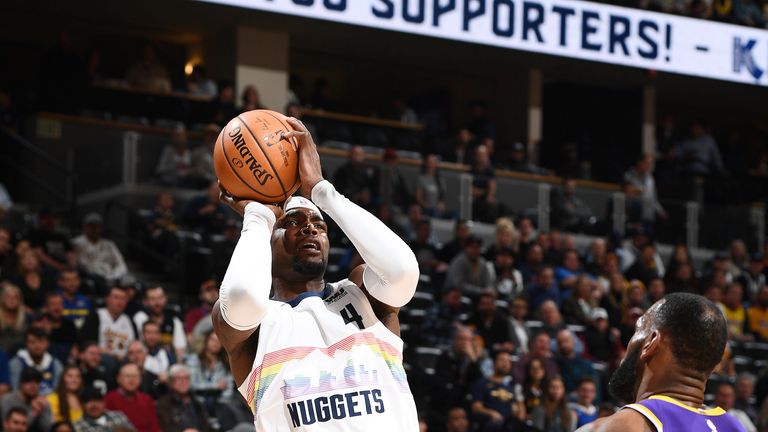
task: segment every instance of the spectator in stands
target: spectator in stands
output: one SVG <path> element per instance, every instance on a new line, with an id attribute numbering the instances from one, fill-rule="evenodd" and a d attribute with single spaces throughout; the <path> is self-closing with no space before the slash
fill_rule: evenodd
<path id="1" fill-rule="evenodd" d="M 566 393 L 563 380 L 558 376 L 551 376 L 546 383 L 546 389 L 542 404 L 535 408 L 531 414 L 534 426 L 540 430 L 546 432 L 572 432 L 576 429 L 577 418 L 574 412 L 567 406 Z"/>
<path id="2" fill-rule="evenodd" d="M 82 399 L 83 407 L 83 417 L 74 424 L 76 432 L 111 432 L 120 430 L 123 431 L 135 431 L 134 426 L 122 412 L 115 410 L 106 410 L 104 398 L 103 394 L 98 390 L 94 388 L 86 387 L 83 393 Z"/>
<path id="3" fill-rule="evenodd" d="M 536 243 L 537 237 L 534 227 L 533 220 L 527 216 L 520 216 L 515 223 L 520 235 L 519 240 L 519 252 L 521 256 L 526 256 L 529 247 Z M 558 246 L 554 244 L 554 238 L 553 237 L 553 246 L 556 250 Z"/>
<path id="4" fill-rule="evenodd" d="M 179 241 L 176 235 L 178 228 L 178 222 L 174 210 L 174 199 L 172 194 L 168 191 L 164 191 L 158 195 L 157 202 L 150 216 L 145 219 L 145 227 L 146 243 L 150 248 L 164 256 L 169 257 L 175 257 L 179 248 Z M 156 266 L 153 262 L 152 266 L 162 270 L 162 264 L 158 261 Z M 203 183 L 209 185 L 209 179 Z"/>
<path id="5" fill-rule="evenodd" d="M 186 356 L 185 363 L 191 372 L 191 387 L 193 392 L 204 400 L 206 406 L 210 411 L 219 400 L 228 400 L 233 397 L 233 379 L 229 368 L 227 356 L 215 332 L 209 331 L 206 335 L 201 349 L 197 353 Z"/>
<path id="6" fill-rule="evenodd" d="M 442 156 L 442 161 L 468 165 L 473 165 L 473 155 L 471 145 L 474 138 L 471 132 L 466 128 L 462 128 L 457 131 L 454 142 L 445 151 Z"/>
<path id="7" fill-rule="evenodd" d="M 78 272 L 68 269 L 60 271 L 57 282 L 59 289 L 58 294 L 62 297 L 63 303 L 63 309 L 62 313 L 65 318 L 73 322 L 77 328 L 81 328 L 86 318 L 92 309 L 91 300 L 86 296 L 79 293 L 81 282 Z"/>
<path id="8" fill-rule="evenodd" d="M 432 383 L 433 389 L 432 394 L 441 396 L 432 400 L 432 408 L 438 412 L 444 412 L 450 407 L 463 405 L 470 386 L 481 374 L 479 364 L 481 353 L 473 344 L 473 336 L 471 330 L 464 328 L 459 328 L 454 335 L 451 349 L 442 353 L 437 360 Z"/>
<path id="9" fill-rule="evenodd" d="M 540 167 L 530 162 L 527 157 L 525 145 L 521 142 L 514 142 L 511 148 L 508 163 L 503 167 L 512 171 L 522 172 L 541 175 L 553 175 L 550 170 Z"/>
<path id="10" fill-rule="evenodd" d="M 128 363 L 136 364 L 139 367 L 141 375 L 141 382 L 139 386 L 139 390 L 149 395 L 155 400 L 167 393 L 167 386 L 165 382 L 160 380 L 159 376 L 143 367 L 147 363 L 148 355 L 147 347 L 141 341 L 135 340 L 129 344 L 126 358 Z"/>
<path id="11" fill-rule="evenodd" d="M 219 288 L 216 280 L 212 279 L 206 279 L 200 284 L 199 295 L 200 304 L 193 308 L 191 308 L 186 312 L 183 325 L 185 333 L 189 336 L 198 322 L 206 317 L 210 315 L 213 306 L 218 299 Z"/>
<path id="12" fill-rule="evenodd" d="M 755 376 L 748 372 L 743 372 L 738 375 L 735 384 L 735 395 L 734 408 L 745 412 L 753 424 L 757 424 L 758 420 L 758 411 L 756 408 L 754 394 L 756 380 Z"/>
<path id="13" fill-rule="evenodd" d="M 492 288 L 495 280 L 493 269 L 481 255 L 482 239 L 471 234 L 465 241 L 465 245 L 464 252 L 455 257 L 451 262 L 448 269 L 445 282 L 445 288 L 458 287 L 466 295 L 473 297 L 477 297 L 485 291 Z"/>
<path id="14" fill-rule="evenodd" d="M 583 200 L 576 196 L 576 181 L 571 178 L 564 178 L 561 189 L 557 191 L 553 194 L 552 205 L 552 222 L 554 226 L 560 229 L 571 231 L 582 231 L 594 225 L 595 221 L 593 212 Z"/>
<path id="15" fill-rule="evenodd" d="M 687 247 L 684 243 L 679 243 L 674 246 L 673 251 L 666 267 L 666 272 L 669 274 L 674 274 L 679 266 L 685 264 L 693 264 L 690 256 L 690 252 Z"/>
<path id="16" fill-rule="evenodd" d="M 147 320 L 142 324 L 142 339 L 148 352 L 141 368 L 150 372 L 157 376 L 161 383 L 166 383 L 168 379 L 168 372 L 171 366 L 176 363 L 177 358 L 173 352 L 168 348 L 168 345 L 163 344 L 159 325 L 155 321 Z"/>
<path id="17" fill-rule="evenodd" d="M 506 217 L 500 217 L 495 222 L 495 239 L 493 244 L 488 247 L 484 254 L 485 258 L 490 261 L 494 261 L 497 250 L 509 248 L 516 252 L 518 248 L 517 242 L 519 235 L 512 220 Z"/>
<path id="18" fill-rule="evenodd" d="M 169 93 L 172 89 L 168 73 L 165 67 L 157 61 L 157 57 L 155 49 L 151 44 L 146 44 L 142 50 L 142 59 L 129 68 L 126 75 L 126 79 L 133 88 L 146 91 Z"/>
<path id="19" fill-rule="evenodd" d="M 508 352 L 500 352 L 495 355 L 492 374 L 489 378 L 482 377 L 473 383 L 471 390 L 471 409 L 473 414 L 479 418 L 480 431 L 487 432 L 494 432 L 504 430 L 510 425 L 513 415 L 520 419 L 525 419 L 525 408 L 521 385 L 511 380 L 509 374 L 512 367 L 512 361 Z"/>
<path id="20" fill-rule="evenodd" d="M 39 392 L 43 395 L 47 395 L 53 391 L 58 381 L 63 369 L 62 364 L 48 352 L 49 344 L 49 339 L 47 334 L 43 330 L 35 328 L 30 328 L 25 334 L 25 343 L 24 347 L 18 351 L 15 357 L 10 360 L 9 364 L 9 368 L 12 387 L 16 389 L 19 388 L 23 371 L 28 368 L 32 368 L 40 372 L 42 379 L 39 383 Z"/>
<path id="21" fill-rule="evenodd" d="M 370 207 L 376 199 L 377 186 L 376 181 L 376 170 L 365 161 L 365 155 L 361 146 L 353 146 L 349 151 L 349 158 L 347 162 L 337 169 L 334 175 L 334 184 L 339 192 L 343 194 L 354 202 L 366 208 Z"/>
<path id="22" fill-rule="evenodd" d="M 454 258 L 465 250 L 466 242 L 467 238 L 469 238 L 471 234 L 471 221 L 460 219 L 455 222 L 454 228 L 453 239 L 449 242 L 444 244 L 439 254 L 440 261 L 450 263 Z"/>
<path id="23" fill-rule="evenodd" d="M 11 391 L 11 387 L 8 354 L 0 347 L 0 397 Z"/>
<path id="24" fill-rule="evenodd" d="M 472 175 L 472 195 L 473 199 L 472 214 L 474 219 L 485 222 L 492 222 L 503 212 L 496 198 L 496 192 L 497 186 L 494 169 L 491 164 L 487 148 L 483 145 L 478 145 L 474 150 L 474 160 L 470 172 Z"/>
<path id="25" fill-rule="evenodd" d="M 691 264 L 681 264 L 676 270 L 674 274 L 668 274 L 665 280 L 666 289 L 667 293 L 682 292 L 699 293 L 698 282 L 695 276 Z"/>
<path id="26" fill-rule="evenodd" d="M 226 206 L 219 201 L 219 196 L 220 190 L 217 181 L 209 183 L 205 193 L 195 197 L 190 200 L 182 214 L 181 222 L 189 229 L 201 234 L 206 238 L 214 234 L 220 234 L 223 230 L 228 211 Z"/>
<path id="27" fill-rule="evenodd" d="M 143 392 L 139 391 L 139 387 L 141 378 L 141 373 L 139 367 L 131 362 L 121 367 L 117 378 L 118 382 L 118 388 L 108 393 L 104 399 L 105 405 L 107 409 L 111 410 L 122 411 L 139 432 L 159 432 L 161 431 L 156 413 L 155 404 L 151 397 Z"/>
<path id="28" fill-rule="evenodd" d="M 80 263 L 90 272 L 95 274 L 103 278 L 108 281 L 116 281 L 127 275 L 128 271 L 122 255 L 113 241 L 102 238 L 103 224 L 103 219 L 99 213 L 88 213 L 83 220 L 83 234 L 73 239 L 72 244 L 78 255 Z"/>
<path id="29" fill-rule="evenodd" d="M 729 249 L 729 259 L 726 265 L 726 270 L 729 276 L 729 280 L 733 280 L 741 276 L 742 273 L 746 271 L 749 265 L 749 255 L 744 241 L 740 239 L 736 239 L 731 242 Z"/>
<path id="30" fill-rule="evenodd" d="M 426 311 L 424 317 L 421 322 L 420 333 L 423 342 L 431 346 L 450 346 L 453 334 L 456 329 L 456 324 L 461 321 L 464 311 L 462 305 L 462 293 L 458 286 L 444 290 L 441 301 L 430 306 Z"/>
<path id="31" fill-rule="evenodd" d="M 207 68 L 200 64 L 193 65 L 193 67 L 191 72 L 187 78 L 187 91 L 190 95 L 213 98 L 217 95 L 217 87 L 215 82 L 209 78 Z"/>
<path id="32" fill-rule="evenodd" d="M 11 393 L 4 395 L 0 401 L 0 406 L 2 409 L 3 418 L 7 420 L 9 412 L 14 408 L 21 408 L 27 414 L 28 430 L 31 432 L 44 432 L 48 431 L 53 422 L 51 410 L 46 398 L 39 391 L 43 376 L 39 371 L 33 368 L 25 368 L 20 375 L 17 390 Z"/>
<path id="33" fill-rule="evenodd" d="M 539 269 L 536 283 L 530 284 L 527 289 L 530 306 L 536 311 L 542 303 L 548 300 L 552 300 L 559 305 L 561 301 L 560 289 L 554 277 L 554 273 L 551 267 L 547 266 L 544 266 Z"/>
<path id="34" fill-rule="evenodd" d="M 593 422 L 598 418 L 598 407 L 594 405 L 597 391 L 597 382 L 593 379 L 589 377 L 585 377 L 580 380 L 576 392 L 576 403 L 569 403 L 569 407 L 575 414 L 577 419 L 576 426 L 577 428 Z"/>
<path id="35" fill-rule="evenodd" d="M 459 407 L 452 407 L 448 412 L 448 419 L 447 417 L 445 432 L 470 432 L 469 423 L 466 412 L 463 408 Z"/>
<path id="36" fill-rule="evenodd" d="M 529 328 L 526 324 L 525 319 L 528 314 L 528 300 L 523 296 L 517 296 L 509 304 L 509 332 L 510 340 L 515 348 L 514 354 L 522 355 L 528 352 L 528 348 L 531 335 Z"/>
<path id="37" fill-rule="evenodd" d="M 571 392 L 575 390 L 581 378 L 586 377 L 596 378 L 596 373 L 591 362 L 585 359 L 575 351 L 576 343 L 575 336 L 569 329 L 563 329 L 558 332 L 557 337 L 558 353 L 556 360 L 561 376 L 567 392 Z"/>
<path id="38" fill-rule="evenodd" d="M 749 325 L 749 329 L 761 342 L 768 342 L 768 286 L 763 286 L 758 292 L 752 305 L 748 309 L 747 313 Z"/>
<path id="39" fill-rule="evenodd" d="M 551 339 L 547 333 L 542 331 L 536 334 L 531 341 L 528 353 L 520 357 L 513 367 L 512 375 L 516 382 L 524 382 L 526 373 L 528 369 L 528 364 L 535 359 L 540 360 L 548 376 L 554 376 L 559 374 L 559 370 L 553 358 L 553 354 L 550 348 L 551 343 Z"/>
<path id="40" fill-rule="evenodd" d="M 445 263 L 438 260 L 439 246 L 432 242 L 432 233 L 431 220 L 425 218 L 418 223 L 416 233 L 416 238 L 408 243 L 409 246 L 414 253 L 417 259 L 421 273 L 428 275 L 432 275 L 441 268 L 444 272 Z"/>
<path id="41" fill-rule="evenodd" d="M 608 252 L 606 240 L 600 237 L 593 239 L 590 245 L 590 248 L 586 254 L 584 261 L 584 270 L 595 278 L 602 274 L 602 271 L 604 267 L 608 256 Z"/>
<path id="42" fill-rule="evenodd" d="M 639 191 L 642 208 L 642 220 L 652 226 L 657 215 L 666 220 L 667 214 L 657 197 L 655 181 L 653 175 L 654 157 L 650 154 L 646 154 L 638 158 L 633 167 L 624 174 L 624 182 L 630 184 Z"/>
<path id="43" fill-rule="evenodd" d="M 267 108 L 261 103 L 260 95 L 256 87 L 252 85 L 247 85 L 243 90 L 241 97 L 242 106 L 238 107 L 240 112 L 244 112 L 254 110 L 263 109 Z"/>
<path id="44" fill-rule="evenodd" d="M 16 273 L 11 277 L 11 281 L 18 286 L 21 290 L 25 306 L 33 310 L 39 310 L 43 305 L 46 294 L 50 288 L 50 284 L 49 279 L 41 267 L 37 257 L 33 251 L 26 251 L 21 254 Z"/>
<path id="45" fill-rule="evenodd" d="M 651 305 L 660 300 L 665 296 L 666 292 L 666 288 L 663 279 L 659 277 L 655 277 L 650 280 L 647 289 L 647 298 L 646 303 Z"/>
<path id="46" fill-rule="evenodd" d="M 175 354 L 175 358 L 182 359 L 186 350 L 186 339 L 183 325 L 180 319 L 174 315 L 171 311 L 166 309 L 167 299 L 164 289 L 160 286 L 154 286 L 146 289 L 144 293 L 144 310 L 136 313 L 133 318 L 136 328 L 143 328 L 144 323 L 150 320 L 156 323 L 159 327 L 161 338 L 161 344 L 173 349 Z M 152 349 L 150 346 L 150 355 Z"/>
<path id="47" fill-rule="evenodd" d="M 157 164 L 155 171 L 160 184 L 167 186 L 186 187 L 195 187 L 193 179 L 194 171 L 192 165 L 192 154 L 188 147 L 188 137 L 186 129 L 183 125 L 179 125 L 173 131 L 171 137 L 171 143 L 164 147 Z"/>
<path id="48" fill-rule="evenodd" d="M 658 277 L 663 277 L 663 274 L 659 268 L 657 268 L 657 254 L 655 245 L 651 243 L 645 243 L 640 249 L 640 256 L 636 259 L 634 263 L 626 272 L 626 277 L 629 279 L 638 279 L 647 285 L 651 279 Z"/>
<path id="49" fill-rule="evenodd" d="M 743 297 L 744 291 L 742 285 L 737 282 L 733 282 L 727 285 L 722 297 L 722 303 L 717 304 L 719 307 L 726 319 L 729 339 L 742 342 L 752 340 L 753 336 L 748 333 L 747 311 L 743 303 Z"/>
<path id="50" fill-rule="evenodd" d="M 11 241 L 11 234 L 9 230 L 1 226 L 2 219 L 0 216 L 0 280 L 6 277 L 8 272 L 6 269 L 7 265 L 9 268 L 12 258 L 13 251 Z"/>
<path id="51" fill-rule="evenodd" d="M 386 149 L 382 157 L 382 166 L 377 170 L 378 186 L 377 194 L 381 203 L 388 204 L 396 207 L 400 209 L 405 209 L 412 201 L 410 192 L 405 178 L 399 167 L 399 158 L 395 149 L 390 147 Z"/>
<path id="52" fill-rule="evenodd" d="M 81 372 L 77 366 L 69 365 L 63 371 L 54 391 L 47 395 L 47 400 L 51 410 L 54 421 L 58 422 L 63 421 L 73 423 L 81 419 L 83 415 L 83 411 L 82 402 L 80 398 L 83 388 L 83 384 Z"/>
<path id="53" fill-rule="evenodd" d="M 509 340 L 509 329 L 507 321 L 505 317 L 496 307 L 496 295 L 494 291 L 490 290 L 482 293 L 479 297 L 474 312 L 469 318 L 465 324 L 479 336 L 483 343 L 483 347 L 493 354 L 499 351 L 510 353 L 514 351 L 514 347 Z"/>
<path id="54" fill-rule="evenodd" d="M 632 233 L 631 241 L 627 243 L 621 248 L 616 251 L 616 252 L 621 258 L 622 271 L 626 272 L 641 257 L 643 246 L 649 243 L 652 243 L 651 239 L 647 231 L 641 228 Z M 655 269 L 659 275 L 664 276 L 665 274 L 665 268 L 659 254 L 654 250 Z"/>
<path id="55" fill-rule="evenodd" d="M 584 339 L 586 347 L 586 352 L 592 360 L 601 362 L 609 366 L 614 365 L 620 354 L 623 349 L 620 345 L 620 334 L 617 329 L 609 326 L 607 310 L 599 307 L 592 310 L 591 317 L 591 322 L 587 327 L 584 334 Z"/>
<path id="56" fill-rule="evenodd" d="M 48 320 L 50 340 L 54 353 L 62 353 L 57 357 L 62 363 L 66 363 L 73 347 L 77 342 L 77 329 L 74 323 L 64 317 L 64 304 L 62 296 L 54 292 L 50 292 L 46 297 L 45 310 L 46 312 L 44 316 Z"/>
<path id="57" fill-rule="evenodd" d="M 525 258 L 525 262 L 520 265 L 520 271 L 523 278 L 523 282 L 524 286 L 529 287 L 533 284 L 538 282 L 538 275 L 540 271 L 545 264 L 545 259 L 542 246 L 538 244 L 534 244 L 527 248 L 524 256 L 521 252 L 520 256 Z"/>
<path id="58" fill-rule="evenodd" d="M 752 422 L 747 414 L 743 411 L 734 407 L 736 397 L 734 386 L 729 382 L 722 382 L 717 386 L 715 394 L 714 405 L 720 407 L 738 420 L 747 432 L 759 432 Z"/>
<path id="59" fill-rule="evenodd" d="M 523 385 L 523 391 L 526 413 L 529 418 L 534 409 L 540 405 L 544 396 L 544 389 L 547 377 L 543 361 L 538 358 L 532 358 L 527 364 L 525 368 L 525 373 Z"/>
<path id="60" fill-rule="evenodd" d="M 13 407 L 4 412 L 3 418 L 3 430 L 6 432 L 29 432 L 28 415 L 26 409 L 19 407 Z"/>
<path id="61" fill-rule="evenodd" d="M 538 312 L 538 317 L 541 321 L 541 331 L 546 333 L 550 338 L 554 339 L 559 331 L 567 327 L 567 326 L 555 302 L 551 300 L 546 300 L 541 305 Z"/>
<path id="62" fill-rule="evenodd" d="M 62 270 L 66 262 L 66 255 L 72 248 L 67 236 L 58 231 L 58 218 L 55 212 L 48 208 L 43 208 L 38 214 L 38 220 L 36 228 L 29 233 L 28 238 L 37 256 L 41 263 L 56 270 Z"/>
<path id="63" fill-rule="evenodd" d="M 556 268 L 554 275 L 557 282 L 561 289 L 566 295 L 574 288 L 579 275 L 581 274 L 579 254 L 575 249 L 568 249 L 563 254 L 561 265 Z"/>
<path id="64" fill-rule="evenodd" d="M 121 287 L 112 287 L 105 300 L 106 307 L 98 308 L 87 317 L 81 330 L 80 341 L 97 341 L 102 351 L 113 356 L 122 361 L 126 354 L 128 344 L 133 340 L 137 339 L 137 332 L 133 322 L 125 313 L 128 297 L 126 291 Z"/>
<path id="65" fill-rule="evenodd" d="M 212 430 L 209 424 L 205 408 L 190 393 L 190 385 L 191 376 L 189 368 L 181 364 L 171 366 L 169 373 L 170 379 L 170 393 L 157 400 L 157 413 L 161 430 L 165 432 L 183 432 L 191 429 L 200 432 L 207 432 Z"/>
<path id="66" fill-rule="evenodd" d="M 218 81 L 218 97 L 211 102 L 211 122 L 216 124 L 221 127 L 227 124 L 232 119 L 237 116 L 240 112 L 235 105 L 235 93 L 234 84 L 230 81 L 226 80 Z"/>
<path id="67" fill-rule="evenodd" d="M 506 301 L 511 301 L 512 299 L 525 294 L 525 289 L 520 271 L 515 268 L 515 252 L 510 248 L 501 248 L 495 254 L 495 258 L 493 264 L 496 277 L 494 287 L 501 298 Z"/>
<path id="68" fill-rule="evenodd" d="M 20 289 L 9 282 L 0 282 L 0 286 L 2 289 L 0 296 L 0 346 L 6 353 L 14 353 L 19 345 L 23 342 L 24 332 L 27 326 L 28 322 L 22 301 L 22 297 Z"/>
<path id="69" fill-rule="evenodd" d="M 192 170 L 192 175 L 195 180 L 195 184 L 208 185 L 216 179 L 213 157 L 213 151 L 221 128 L 215 124 L 209 123 L 202 132 L 201 144 L 192 150 L 191 156 Z"/>
<path id="70" fill-rule="evenodd" d="M 99 346 L 96 342 L 86 342 L 81 346 L 78 362 L 82 373 L 84 388 L 97 388 L 103 396 L 109 391 L 115 388 L 116 384 L 114 379 L 117 363 L 110 355 L 103 355 Z"/>
<path id="71" fill-rule="evenodd" d="M 423 159 L 421 172 L 416 181 L 416 186 L 414 198 L 416 203 L 422 208 L 425 214 L 431 217 L 442 217 L 445 213 L 445 195 L 446 189 L 445 180 L 438 174 L 438 157 L 434 154 L 426 154 Z"/>
<path id="72" fill-rule="evenodd" d="M 713 137 L 707 131 L 701 121 L 696 121 L 691 124 L 689 138 L 682 141 L 674 148 L 673 153 L 674 157 L 681 161 L 684 173 L 689 175 L 702 176 L 706 176 L 712 174 L 725 174 L 725 172 L 719 148 Z"/>
<path id="73" fill-rule="evenodd" d="M 585 326 L 591 323 L 591 314 L 596 306 L 596 303 L 593 292 L 593 281 L 585 274 L 581 274 L 577 278 L 570 296 L 563 299 L 562 308 L 564 318 L 567 323 Z"/>
<path id="74" fill-rule="evenodd" d="M 469 106 L 469 113 L 470 119 L 467 125 L 467 128 L 473 136 L 480 140 L 487 138 L 496 139 L 496 125 L 489 119 L 487 106 L 485 102 L 481 101 L 474 101 Z"/>

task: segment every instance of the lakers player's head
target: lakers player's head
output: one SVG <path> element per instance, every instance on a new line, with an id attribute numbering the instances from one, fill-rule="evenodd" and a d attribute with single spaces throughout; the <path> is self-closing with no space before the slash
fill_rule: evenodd
<path id="1" fill-rule="evenodd" d="M 327 225 L 319 209 L 310 201 L 302 197 L 292 197 L 285 203 L 283 216 L 276 222 L 272 236 L 272 251 L 273 255 L 272 270 L 273 276 L 287 281 L 307 281 L 322 278 L 325 272 L 328 260 L 329 246 L 327 231 Z"/>
<path id="2" fill-rule="evenodd" d="M 702 389 L 712 371 L 722 359 L 727 340 L 727 330 L 725 318 L 715 304 L 702 296 L 685 293 L 674 293 L 666 296 L 654 304 L 637 321 L 635 332 L 628 345 L 626 356 L 609 381 L 609 391 L 618 399 L 624 402 L 635 402 L 640 393 L 649 391 L 652 379 L 658 380 L 664 377 L 669 380 L 680 379 L 701 384 Z"/>

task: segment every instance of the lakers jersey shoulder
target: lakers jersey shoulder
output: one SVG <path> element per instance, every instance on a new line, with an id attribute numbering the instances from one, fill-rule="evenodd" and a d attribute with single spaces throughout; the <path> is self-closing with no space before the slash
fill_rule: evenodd
<path id="1" fill-rule="evenodd" d="M 733 417 L 719 407 L 707 409 L 697 409 L 684 404 L 671 397 L 660 395 L 654 395 L 635 404 L 626 405 L 623 409 L 631 409 L 642 415 L 655 428 L 656 432 L 686 432 L 691 431 L 714 432 L 745 432 L 744 427 Z"/>

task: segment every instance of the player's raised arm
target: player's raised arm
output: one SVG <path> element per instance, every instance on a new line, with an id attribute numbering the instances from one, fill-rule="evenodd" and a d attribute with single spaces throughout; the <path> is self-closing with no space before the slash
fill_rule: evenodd
<path id="1" fill-rule="evenodd" d="M 288 133 L 286 137 L 296 137 L 300 143 L 299 158 L 299 171 L 302 182 L 301 193 L 306 197 L 311 197 L 312 201 L 335 221 L 351 241 L 367 265 L 363 274 L 363 283 L 369 294 L 386 305 L 399 308 L 404 305 L 412 298 L 418 282 L 419 274 L 418 264 L 413 253 L 406 243 L 377 218 L 336 191 L 332 184 L 322 178 L 319 157 L 314 141 L 304 125 L 294 118 L 289 118 L 288 121 L 296 131 Z"/>

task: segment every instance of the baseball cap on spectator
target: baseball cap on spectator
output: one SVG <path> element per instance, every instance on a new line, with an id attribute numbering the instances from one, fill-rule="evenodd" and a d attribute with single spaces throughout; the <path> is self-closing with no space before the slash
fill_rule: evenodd
<path id="1" fill-rule="evenodd" d="M 33 382 L 33 381 L 38 383 L 42 382 L 43 378 L 42 374 L 36 369 L 31 367 L 27 367 L 22 370 L 19 380 L 20 383 Z"/>
<path id="2" fill-rule="evenodd" d="M 102 400 L 103 396 L 101 392 L 97 389 L 91 386 L 87 386 L 83 391 L 80 399 L 81 399 L 82 403 L 84 404 L 90 401 L 97 400 Z"/>
<path id="3" fill-rule="evenodd" d="M 591 313 L 591 317 L 592 321 L 596 321 L 599 319 L 603 319 L 607 320 L 608 318 L 608 314 L 606 310 L 606 309 L 599 307 L 594 309 L 593 309 Z"/>
<path id="4" fill-rule="evenodd" d="M 101 215 L 95 212 L 91 212 L 86 215 L 83 220 L 83 224 L 86 225 L 99 225 L 103 224 L 103 219 Z"/>

